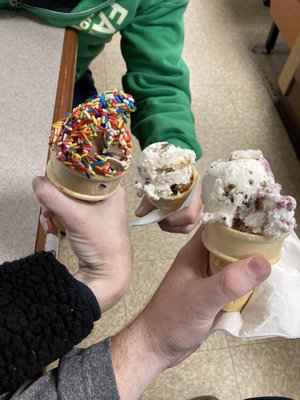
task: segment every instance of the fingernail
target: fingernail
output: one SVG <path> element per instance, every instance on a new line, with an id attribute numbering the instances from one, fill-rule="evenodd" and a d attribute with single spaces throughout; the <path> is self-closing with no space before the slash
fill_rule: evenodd
<path id="1" fill-rule="evenodd" d="M 36 190 L 38 186 L 42 181 L 43 178 L 38 176 L 38 177 L 33 178 L 32 183 L 33 190 L 36 191 Z"/>
<path id="2" fill-rule="evenodd" d="M 259 282 L 266 278 L 267 275 L 270 270 L 270 264 L 265 259 L 256 257 L 258 258 L 256 258 L 251 259 L 248 263 L 248 267 L 249 271 L 256 281 Z"/>

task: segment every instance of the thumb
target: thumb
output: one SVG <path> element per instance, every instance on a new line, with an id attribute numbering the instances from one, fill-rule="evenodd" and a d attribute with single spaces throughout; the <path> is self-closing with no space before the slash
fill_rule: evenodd
<path id="1" fill-rule="evenodd" d="M 267 260 L 259 256 L 252 257 L 240 260 L 229 265 L 218 273 L 208 278 L 210 288 L 207 288 L 208 293 L 214 293 L 214 301 L 212 305 L 216 308 L 216 312 L 223 308 L 226 304 L 240 297 L 253 290 L 269 276 L 271 272 L 271 266 Z"/>
<path id="2" fill-rule="evenodd" d="M 138 217 L 142 217 L 149 213 L 150 212 L 154 209 L 155 209 L 155 206 L 150 203 L 147 197 L 148 196 L 144 196 L 140 204 L 137 209 L 136 208 L 135 215 Z"/>

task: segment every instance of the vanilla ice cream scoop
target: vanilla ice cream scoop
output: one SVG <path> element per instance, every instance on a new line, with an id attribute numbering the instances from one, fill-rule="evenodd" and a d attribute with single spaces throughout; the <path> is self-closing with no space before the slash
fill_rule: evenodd
<path id="1" fill-rule="evenodd" d="M 150 145 L 143 151 L 137 165 L 138 171 L 143 182 L 136 182 L 134 186 L 137 190 L 137 195 L 140 197 L 146 194 L 148 198 L 154 201 L 183 192 L 190 186 L 192 175 L 192 166 L 195 162 L 195 155 L 194 151 L 177 147 L 167 142 L 159 142 Z"/>
<path id="2" fill-rule="evenodd" d="M 294 215 L 294 211 L 296 207 L 296 200 L 290 196 L 280 195 L 281 187 L 275 180 L 269 164 L 263 156 L 262 152 L 258 150 L 240 150 L 232 153 L 228 161 L 216 161 L 211 164 L 203 177 L 202 188 L 202 200 L 205 206 L 202 220 L 205 224 L 217 222 L 237 230 L 277 238 L 288 232 L 292 231 L 296 226 Z"/>

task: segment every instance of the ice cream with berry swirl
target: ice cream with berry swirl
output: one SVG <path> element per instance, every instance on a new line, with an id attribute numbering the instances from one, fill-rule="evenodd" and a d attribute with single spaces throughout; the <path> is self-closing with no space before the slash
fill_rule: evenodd
<path id="1" fill-rule="evenodd" d="M 263 157 L 262 151 L 256 150 L 240 150 L 232 153 L 228 161 L 216 161 L 211 163 L 203 177 L 202 188 L 202 199 L 205 207 L 202 219 L 204 226 L 202 237 L 202 242 L 209 251 L 209 269 L 211 274 L 219 272 L 230 263 L 243 258 L 255 255 L 263 255 L 271 264 L 275 264 L 280 258 L 285 239 L 296 226 L 294 211 L 297 203 L 293 197 L 280 194 L 282 186 L 276 183 L 268 161 Z M 224 311 L 233 312 L 242 311 L 252 295 L 252 291 L 242 297 L 231 302 L 224 307 Z"/>
<path id="2" fill-rule="evenodd" d="M 209 167 L 203 177 L 202 186 L 202 197 L 205 208 L 202 218 L 203 222 L 208 223 L 217 222 L 241 231 L 277 238 L 295 229 L 296 224 L 294 216 L 296 204 L 294 197 L 281 195 L 281 185 L 276 182 L 269 164 L 263 156 L 262 152 L 258 150 L 240 150 L 232 153 L 228 161 L 214 161 Z"/>

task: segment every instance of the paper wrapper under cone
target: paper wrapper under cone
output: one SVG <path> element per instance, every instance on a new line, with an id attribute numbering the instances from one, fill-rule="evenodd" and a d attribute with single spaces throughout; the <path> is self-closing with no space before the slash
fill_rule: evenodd
<path id="1" fill-rule="evenodd" d="M 195 186 L 198 181 L 198 173 L 195 167 L 193 165 L 192 168 L 192 174 L 190 186 L 187 189 L 187 190 L 182 193 L 180 193 L 166 197 L 160 199 L 156 201 L 149 198 L 150 203 L 151 203 L 158 208 L 165 211 L 175 211 L 179 209 L 183 204 L 187 198 L 188 198 Z"/>
<path id="2" fill-rule="evenodd" d="M 205 226 L 202 236 L 202 240 L 205 246 L 210 251 L 209 260 L 209 264 L 211 273 L 216 273 L 223 269 L 228 264 L 238 260 L 244 258 L 254 255 L 263 255 L 272 264 L 276 263 L 280 258 L 284 240 L 289 235 L 287 234 L 278 239 L 242 232 L 229 228 L 224 225 L 216 223 L 209 224 L 208 222 Z M 242 297 L 227 304 L 222 310 L 232 312 L 242 310 L 250 298 L 252 293 L 252 291 Z"/>
<path id="3" fill-rule="evenodd" d="M 48 179 L 60 190 L 65 193 L 65 194 L 82 200 L 94 202 L 103 200 L 113 195 L 117 190 L 122 177 L 126 171 L 125 171 L 120 175 L 110 177 L 106 177 L 101 175 L 95 175 L 88 178 L 80 172 L 72 169 L 65 165 L 60 161 L 56 159 L 54 154 L 52 153 L 46 169 Z"/>

